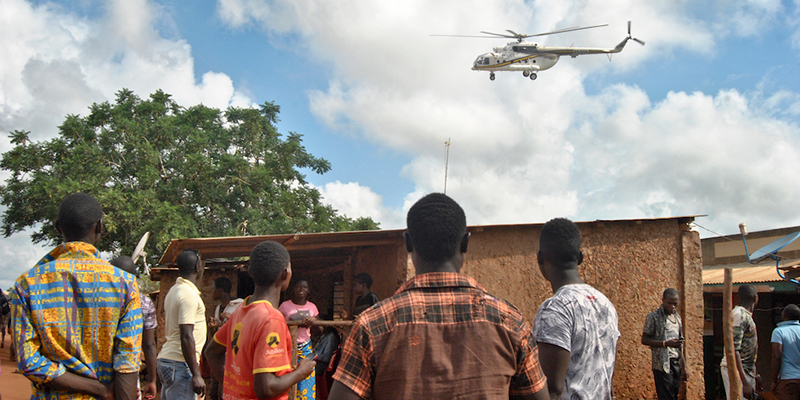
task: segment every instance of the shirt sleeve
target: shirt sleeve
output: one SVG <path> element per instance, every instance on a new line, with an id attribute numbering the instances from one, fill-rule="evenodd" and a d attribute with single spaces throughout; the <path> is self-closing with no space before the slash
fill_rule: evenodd
<path id="1" fill-rule="evenodd" d="M 213 340 L 222 346 L 227 348 L 230 340 L 230 326 L 231 324 L 229 319 L 221 326 L 213 336 Z"/>
<path id="2" fill-rule="evenodd" d="M 134 373 L 139 371 L 140 367 L 140 359 L 142 335 L 142 317 L 139 293 L 137 282 L 134 280 L 128 281 L 123 279 L 123 287 L 127 288 L 126 304 L 122 314 L 120 320 L 115 337 L 115 350 L 113 354 L 113 359 L 114 371 L 122 373 Z"/>
<path id="3" fill-rule="evenodd" d="M 655 334 L 656 324 L 655 317 L 655 313 L 649 313 L 646 318 L 643 330 L 643 334 L 647 335 L 652 339 L 656 339 Z"/>
<path id="4" fill-rule="evenodd" d="M 363 325 L 361 317 L 355 321 L 342 349 L 340 362 L 334 375 L 333 379 L 341 383 L 352 390 L 354 393 L 363 399 L 371 398 L 372 386 L 371 388 L 374 372 L 374 367 L 371 362 L 372 354 L 371 340 L 368 332 Z"/>
<path id="5" fill-rule="evenodd" d="M 178 325 L 194 325 L 196 322 L 195 318 L 197 313 L 197 301 L 195 296 L 184 295 L 179 299 L 178 304 Z"/>
<path id="6" fill-rule="evenodd" d="M 571 351 L 572 330 L 572 321 L 565 308 L 555 301 L 548 300 L 543 303 L 536 315 L 534 321 L 533 335 L 537 342 L 545 343 L 557 346 L 567 351 Z"/>
<path id="7" fill-rule="evenodd" d="M 543 389 L 546 385 L 546 378 L 539 363 L 539 359 L 538 348 L 534 340 L 530 326 L 526 321 L 525 320 L 519 330 L 522 334 L 521 336 L 520 347 L 517 353 L 517 368 L 516 373 L 511 379 L 511 383 L 509 395 L 514 396 L 522 396 L 535 393 Z"/>
<path id="8" fill-rule="evenodd" d="M 278 374 L 283 371 L 292 371 L 289 349 L 293 347 L 286 345 L 292 341 L 285 322 L 270 318 L 259 331 L 255 349 L 253 356 L 253 374 L 264 373 L 274 373 Z"/>
<path id="9" fill-rule="evenodd" d="M 783 344 L 782 335 L 781 331 L 779 328 L 775 328 L 772 333 L 771 336 L 771 343 L 774 343 Z"/>
<path id="10" fill-rule="evenodd" d="M 735 351 L 741 351 L 741 346 L 744 333 L 746 331 L 745 322 L 742 317 L 742 313 L 736 308 L 734 308 L 733 317 L 733 340 Z"/>
<path id="11" fill-rule="evenodd" d="M 52 361 L 41 353 L 41 340 L 31 321 L 30 309 L 28 304 L 27 285 L 24 276 L 17 281 L 12 294 L 11 310 L 14 346 L 18 359 L 18 367 L 21 373 L 35 384 L 44 384 L 64 374 L 67 370 L 61 364 Z"/>

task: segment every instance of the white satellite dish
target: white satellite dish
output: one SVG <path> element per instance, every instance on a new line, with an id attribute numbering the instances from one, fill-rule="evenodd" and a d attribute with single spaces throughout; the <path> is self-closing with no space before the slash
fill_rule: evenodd
<path id="1" fill-rule="evenodd" d="M 142 256 L 144 267 L 144 273 L 148 275 L 150 274 L 149 268 L 146 262 L 146 258 L 147 254 L 144 250 L 144 248 L 150 236 L 150 232 L 146 232 L 142 237 L 135 248 L 133 252 L 131 258 L 135 264 L 140 256 Z"/>

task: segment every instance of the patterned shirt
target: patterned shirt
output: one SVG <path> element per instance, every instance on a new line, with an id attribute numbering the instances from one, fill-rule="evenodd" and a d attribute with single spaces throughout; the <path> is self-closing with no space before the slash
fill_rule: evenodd
<path id="1" fill-rule="evenodd" d="M 157 320 L 156 310 L 154 305 L 152 301 L 149 296 L 145 294 L 146 295 L 141 296 L 141 307 L 143 319 L 143 329 L 145 330 L 156 329 L 158 325 Z"/>
<path id="2" fill-rule="evenodd" d="M 487 293 L 474 279 L 462 274 L 438 272 L 418 275 L 402 285 L 395 295 L 364 311 L 356 320 L 342 350 L 342 357 L 334 378 L 362 398 L 385 399 L 461 398 L 480 399 L 499 399 L 536 393 L 545 387 L 546 381 L 538 362 L 538 349 L 532 338 L 530 326 L 516 307 Z"/>
<path id="3" fill-rule="evenodd" d="M 756 369 L 755 365 L 757 354 L 758 343 L 756 326 L 751 312 L 741 306 L 737 305 L 732 311 L 733 323 L 733 337 L 734 347 L 740 354 L 742 366 L 744 370 L 754 376 Z M 720 366 L 727 366 L 726 358 L 724 356 Z"/>
<path id="4" fill-rule="evenodd" d="M 615 308 L 606 296 L 588 284 L 572 284 L 560 287 L 554 295 L 540 306 L 533 323 L 533 334 L 537 342 L 555 345 L 570 352 L 570 359 L 566 372 L 564 389 L 560 398 L 570 400 L 603 400 L 612 398 L 612 379 L 614 370 L 617 341 L 620 335 L 618 328 L 618 317 Z"/>
<path id="5" fill-rule="evenodd" d="M 55 390 L 42 385 L 68 372 L 107 383 L 112 381 L 114 372 L 127 373 L 139 372 L 142 324 L 138 286 L 134 276 L 101 260 L 95 247 L 85 242 L 71 242 L 62 245 L 50 252 L 27 273 L 17 279 L 12 296 L 13 329 L 19 369 L 32 383 L 32 399 L 94 399 L 89 395 Z"/>
<path id="6" fill-rule="evenodd" d="M 644 334 L 655 340 L 662 341 L 667 341 L 666 330 L 667 315 L 662 306 L 647 315 L 643 331 Z M 652 357 L 652 369 L 670 374 L 670 359 L 668 347 L 651 347 Z M 671 314 L 675 316 L 682 332 L 682 324 L 680 316 L 676 311 Z"/>

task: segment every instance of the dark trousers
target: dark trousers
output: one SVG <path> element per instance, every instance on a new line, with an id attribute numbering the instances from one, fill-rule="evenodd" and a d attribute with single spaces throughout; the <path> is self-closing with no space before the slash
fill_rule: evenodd
<path id="1" fill-rule="evenodd" d="M 778 400 L 793 400 L 800 399 L 800 379 L 790 379 L 788 380 L 779 380 L 776 388 L 774 392 L 775 396 Z"/>
<path id="2" fill-rule="evenodd" d="M 681 374 L 680 363 L 678 359 L 670 359 L 670 372 L 666 373 L 662 371 L 654 370 L 653 371 L 658 400 L 677 400 L 679 392 L 681 380 Z"/>

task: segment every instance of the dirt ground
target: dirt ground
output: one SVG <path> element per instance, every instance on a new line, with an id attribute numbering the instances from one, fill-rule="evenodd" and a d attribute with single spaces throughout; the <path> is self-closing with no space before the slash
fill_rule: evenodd
<path id="1" fill-rule="evenodd" d="M 2 372 L 0 375 L 0 395 L 2 395 L 2 400 L 29 400 L 31 394 L 30 387 L 30 383 L 23 375 L 12 372 L 16 370 L 16 362 L 10 361 L 10 353 L 9 349 L 11 344 L 11 336 L 7 334 L 2 348 L 0 348 L 0 368 Z"/>

